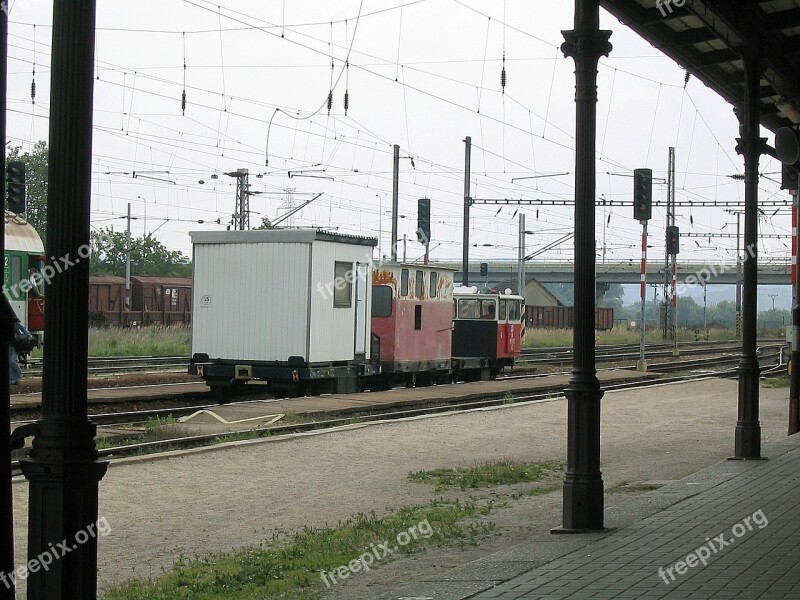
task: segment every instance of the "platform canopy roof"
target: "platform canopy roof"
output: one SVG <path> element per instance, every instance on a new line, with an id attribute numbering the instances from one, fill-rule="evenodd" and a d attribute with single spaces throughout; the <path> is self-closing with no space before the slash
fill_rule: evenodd
<path id="1" fill-rule="evenodd" d="M 601 0 L 601 5 L 614 16 L 719 94 L 736 108 L 741 107 L 744 101 L 744 75 L 742 59 L 742 49 L 760 49 L 764 64 L 764 71 L 761 81 L 761 124 L 774 132 L 780 127 L 800 123 L 800 0 L 676 0 L 617 0 Z"/>

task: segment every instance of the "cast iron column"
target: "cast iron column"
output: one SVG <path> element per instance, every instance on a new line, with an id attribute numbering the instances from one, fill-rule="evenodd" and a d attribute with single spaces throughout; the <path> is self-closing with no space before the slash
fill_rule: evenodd
<path id="1" fill-rule="evenodd" d="M 742 358 L 738 367 L 739 386 L 738 391 L 738 418 L 735 431 L 735 458 L 748 459 L 761 458 L 761 430 L 759 422 L 759 378 L 760 370 L 757 354 L 757 280 L 758 276 L 757 249 L 758 221 L 758 167 L 760 155 L 766 146 L 766 139 L 759 137 L 760 130 L 759 91 L 761 71 L 760 55 L 746 49 L 742 54 L 745 72 L 745 100 L 740 129 L 741 136 L 737 141 L 737 152 L 743 155 L 745 170 L 744 180 L 745 190 L 743 271 L 742 312 L 743 317 L 742 338 Z"/>
<path id="2" fill-rule="evenodd" d="M 10 425 L 10 393 L 8 365 L 9 344 L 13 339 L 13 324 L 16 318 L 5 293 L 0 295 L 0 357 L 3 357 L 5 373 L 0 373 L 0 537 L 0 574 L 8 574 L 14 571 L 14 519 L 13 512 Z M 5 11 L 0 10 L 0 139 L 6 140 L 7 41 L 8 17 Z M 12 581 L 6 577 L 0 584 L 0 600 L 15 600 L 15 587 Z M 5 144 L 0 150 L 0 190 L 5 190 Z M 5 227 L 0 226 L 0 265 L 4 265 Z"/>
<path id="3" fill-rule="evenodd" d="M 597 77 L 598 58 L 609 53 L 612 47 L 609 41 L 611 31 L 599 31 L 599 0 L 575 0 L 575 30 L 562 32 L 566 41 L 561 47 L 565 56 L 574 58 L 576 66 L 576 139 L 574 303 L 575 307 L 574 356 L 572 374 L 566 394 L 568 401 L 568 453 L 563 495 L 563 525 L 557 531 L 576 532 L 603 529 L 603 484 L 600 468 L 600 401 L 603 394 L 596 375 L 595 360 L 595 180 Z"/>
<path id="4" fill-rule="evenodd" d="M 28 559 L 33 560 L 65 541 L 71 551 L 53 560 L 47 571 L 41 568 L 27 578 L 29 600 L 54 600 L 95 599 L 97 591 L 97 538 L 85 535 L 98 518 L 98 485 L 107 465 L 98 461 L 94 442 L 95 428 L 87 418 L 87 356 L 89 243 L 93 79 L 95 27 L 95 0 L 54 0 L 51 70 L 47 235 L 49 263 L 55 270 L 47 290 L 48 300 L 45 322 L 47 341 L 44 347 L 42 394 L 42 417 L 35 425 L 33 446 L 29 458 L 21 462 L 23 472 L 29 481 L 29 516 Z"/>

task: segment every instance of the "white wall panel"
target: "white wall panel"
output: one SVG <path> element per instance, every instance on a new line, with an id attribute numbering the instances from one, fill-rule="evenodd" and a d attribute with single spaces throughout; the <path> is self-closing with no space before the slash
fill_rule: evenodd
<path id="1" fill-rule="evenodd" d="M 307 337 L 309 281 L 309 243 L 200 243 L 194 245 L 194 272 L 192 353 L 207 353 L 212 358 L 247 361 L 285 361 L 290 356 L 301 356 L 308 360 Z"/>

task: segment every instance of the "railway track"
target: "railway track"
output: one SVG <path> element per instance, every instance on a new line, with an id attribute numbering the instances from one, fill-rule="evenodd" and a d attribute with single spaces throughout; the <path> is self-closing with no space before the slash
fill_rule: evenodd
<path id="1" fill-rule="evenodd" d="M 89 357 L 88 362 L 89 375 L 116 375 L 149 372 L 185 372 L 190 360 L 190 356 L 149 356 L 137 357 L 117 356 L 115 357 Z M 532 364 L 560 364 L 572 359 L 572 347 L 551 347 L 549 348 L 523 348 L 519 361 L 519 365 Z M 598 361 L 635 359 L 638 357 L 638 344 L 618 344 L 614 345 L 598 345 L 596 351 Z M 681 354 L 699 354 L 710 353 L 715 349 L 736 347 L 741 343 L 736 340 L 715 342 L 685 342 L 680 344 Z M 671 355 L 672 343 L 647 344 L 646 351 L 648 357 L 666 356 Z M 42 377 L 42 359 L 28 359 L 27 367 L 23 367 L 24 376 L 33 378 Z M 764 342 L 776 342 L 780 340 L 764 340 Z"/>
<path id="2" fill-rule="evenodd" d="M 185 372 L 190 360 L 190 356 L 161 356 L 121 357 L 88 357 L 88 375 L 102 375 L 125 374 L 148 372 Z M 41 377 L 42 371 L 42 359 L 29 359 L 27 367 L 23 367 L 23 374 L 28 377 Z"/>
<path id="3" fill-rule="evenodd" d="M 563 397 L 560 391 L 544 390 L 536 393 L 523 393 L 516 395 L 498 394 L 475 400 L 443 399 L 434 403 L 406 408 L 391 408 L 384 410 L 373 410 L 353 409 L 341 411 L 336 417 L 319 420 L 310 419 L 300 422 L 248 429 L 226 434 L 215 433 L 125 444 L 99 450 L 99 456 L 112 459 L 153 452 L 203 446 L 244 437 L 260 437 L 288 435 L 338 427 L 356 422 L 392 421 L 411 417 L 470 410 L 508 404 L 533 403 L 558 399 Z M 690 371 L 684 373 L 650 379 L 603 385 L 604 390 L 617 390 L 687 381 L 701 378 L 734 376 L 739 359 L 736 354 L 725 357 L 715 357 L 677 361 L 651 366 L 652 372 Z M 103 427 L 139 424 L 154 419 L 185 416 L 199 410 L 219 408 L 216 404 L 197 406 L 111 413 L 94 415 L 90 417 L 96 425 Z M 784 359 L 786 354 L 781 346 L 762 347 L 760 358 L 766 375 L 785 369 Z M 32 421 L 18 421 L 14 425 L 21 425 Z M 18 460 L 13 465 L 18 473 Z M 523 377 L 541 377 L 541 375 L 528 375 Z"/>
<path id="4" fill-rule="evenodd" d="M 570 362 L 573 356 L 572 347 L 547 349 L 537 348 L 523 349 L 522 355 L 516 362 L 517 366 L 521 367 L 543 365 L 558 365 Z M 739 350 L 740 342 L 735 340 L 720 342 L 687 342 L 679 346 L 681 356 L 691 355 L 695 356 L 707 354 L 720 354 L 733 350 Z M 615 362 L 639 359 L 639 344 L 625 344 L 627 345 L 598 346 L 596 352 L 596 358 L 598 362 Z M 672 357 L 673 344 L 651 344 L 645 347 L 645 353 L 648 360 L 655 358 Z M 762 347 L 785 344 L 779 340 L 763 340 Z"/>

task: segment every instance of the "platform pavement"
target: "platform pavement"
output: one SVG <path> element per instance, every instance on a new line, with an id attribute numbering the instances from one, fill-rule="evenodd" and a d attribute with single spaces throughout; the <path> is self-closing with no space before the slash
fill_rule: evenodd
<path id="1" fill-rule="evenodd" d="M 764 449 L 765 461 L 726 460 L 690 476 L 606 510 L 606 527 L 612 527 L 620 521 L 629 525 L 605 533 L 544 535 L 535 540 L 504 550 L 434 578 L 409 585 L 391 594 L 394 599 L 459 600 L 469 598 L 488 600 L 586 598 L 667 598 L 684 599 L 763 598 L 767 599 L 800 598 L 800 521 L 797 517 L 800 494 L 800 433 L 786 438 Z M 633 522 L 628 511 L 638 513 Z M 707 567 L 698 558 L 703 554 Z"/>

